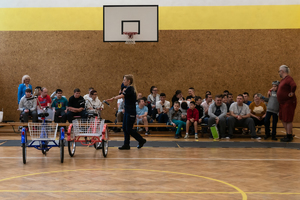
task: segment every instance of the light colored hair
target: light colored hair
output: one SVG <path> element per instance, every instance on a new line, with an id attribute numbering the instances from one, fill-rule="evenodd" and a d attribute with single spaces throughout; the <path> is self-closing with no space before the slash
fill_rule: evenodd
<path id="1" fill-rule="evenodd" d="M 286 65 L 282 65 L 278 68 L 281 70 L 282 70 L 288 74 L 290 73 L 290 68 Z"/>
<path id="2" fill-rule="evenodd" d="M 261 99 L 263 98 L 263 95 L 260 93 L 256 93 L 252 96 L 255 97 L 256 94 L 257 96 L 258 97 Z"/>
<path id="3" fill-rule="evenodd" d="M 22 83 L 24 83 L 25 79 L 30 79 L 31 81 L 31 77 L 28 75 L 24 75 L 22 78 Z"/>
<path id="4" fill-rule="evenodd" d="M 130 85 L 133 86 L 135 91 L 136 95 L 138 94 L 137 89 L 134 82 L 134 76 L 131 74 L 127 74 L 129 75 L 124 75 L 124 79 L 125 78 L 128 80 L 130 80 Z"/>

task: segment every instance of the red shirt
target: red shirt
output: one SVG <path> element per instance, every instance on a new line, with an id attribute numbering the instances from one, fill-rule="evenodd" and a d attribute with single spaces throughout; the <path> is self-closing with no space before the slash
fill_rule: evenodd
<path id="1" fill-rule="evenodd" d="M 192 109 L 188 109 L 187 112 L 187 120 L 189 120 L 193 118 L 194 118 L 195 121 L 198 121 L 199 117 L 199 113 L 197 109 L 195 107 L 192 111 Z"/>
<path id="2" fill-rule="evenodd" d="M 279 103 L 282 104 L 286 103 L 288 101 L 294 101 L 296 98 L 295 94 L 294 95 L 293 97 L 289 97 L 288 94 L 292 92 L 295 93 L 295 92 L 297 86 L 292 77 L 289 75 L 282 79 L 278 87 L 277 94 L 277 98 Z"/>
<path id="3" fill-rule="evenodd" d="M 39 95 L 38 100 L 40 103 L 42 107 L 46 107 L 49 102 L 51 107 L 51 99 L 49 95 L 45 96 L 47 97 L 42 98 L 42 96 L 40 96 Z M 38 101 L 37 103 L 37 105 L 39 105 Z"/>

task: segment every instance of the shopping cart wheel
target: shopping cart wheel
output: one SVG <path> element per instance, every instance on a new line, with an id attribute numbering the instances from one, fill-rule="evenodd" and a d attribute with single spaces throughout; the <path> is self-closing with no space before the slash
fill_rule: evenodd
<path id="1" fill-rule="evenodd" d="M 74 156 L 76 147 L 76 142 L 72 141 L 68 141 L 68 148 L 69 154 L 72 158 Z"/>
<path id="2" fill-rule="evenodd" d="M 108 141 L 104 140 L 102 140 L 102 152 L 104 157 L 107 157 L 108 149 Z"/>
<path id="3" fill-rule="evenodd" d="M 102 149 L 102 143 L 101 142 L 97 142 L 95 143 L 94 144 L 94 148 L 97 150 Z"/>
<path id="4" fill-rule="evenodd" d="M 64 140 L 62 140 L 64 139 L 60 140 L 60 155 L 61 163 L 65 162 L 64 161 Z"/>
<path id="5" fill-rule="evenodd" d="M 24 142 L 22 145 L 22 153 L 23 159 L 23 163 L 26 164 L 26 156 L 27 152 L 26 145 Z"/>

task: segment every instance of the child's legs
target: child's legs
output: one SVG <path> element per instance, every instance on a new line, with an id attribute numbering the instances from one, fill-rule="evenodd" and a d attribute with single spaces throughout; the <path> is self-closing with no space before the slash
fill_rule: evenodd
<path id="1" fill-rule="evenodd" d="M 186 131 L 188 134 L 189 128 L 191 125 L 191 124 L 190 120 L 187 120 L 186 123 Z"/>
<path id="2" fill-rule="evenodd" d="M 172 122 L 176 124 L 178 127 L 176 131 L 176 135 L 180 135 L 181 131 L 181 128 L 187 125 L 186 124 L 186 123 L 182 121 L 178 120 L 172 120 Z"/>
<path id="3" fill-rule="evenodd" d="M 194 124 L 195 135 L 196 133 L 197 135 L 198 127 L 198 122 L 196 121 L 195 120 L 193 124 Z"/>
<path id="4" fill-rule="evenodd" d="M 148 123 L 147 116 L 146 116 L 142 118 L 143 122 L 144 125 L 148 125 Z M 145 130 L 148 131 L 148 127 L 145 127 Z"/>
<path id="5" fill-rule="evenodd" d="M 268 112 L 267 111 L 265 118 L 265 133 L 266 135 L 270 135 L 270 119 L 272 115 L 272 113 Z"/>

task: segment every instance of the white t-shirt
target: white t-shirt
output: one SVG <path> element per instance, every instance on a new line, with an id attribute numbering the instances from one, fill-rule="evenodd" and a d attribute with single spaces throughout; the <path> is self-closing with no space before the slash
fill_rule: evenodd
<path id="1" fill-rule="evenodd" d="M 243 106 L 239 106 L 238 107 L 237 102 L 233 102 L 235 103 L 232 103 L 229 109 L 229 111 L 231 111 L 236 115 L 242 115 L 240 116 L 246 115 L 250 113 L 250 110 L 248 106 L 244 103 L 243 102 Z"/>
<path id="2" fill-rule="evenodd" d="M 157 103 L 156 101 L 156 109 L 160 109 L 160 112 L 164 111 L 163 110 L 161 103 L 160 102 L 162 101 L 158 101 Z M 166 100 L 165 99 L 164 106 L 166 109 L 170 109 L 170 102 Z"/>

